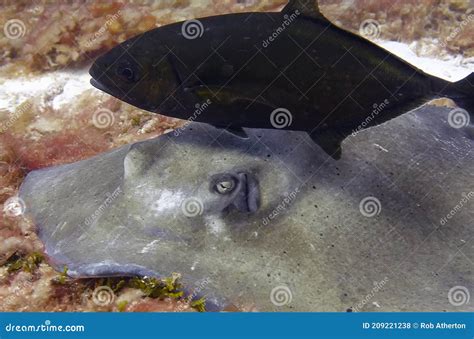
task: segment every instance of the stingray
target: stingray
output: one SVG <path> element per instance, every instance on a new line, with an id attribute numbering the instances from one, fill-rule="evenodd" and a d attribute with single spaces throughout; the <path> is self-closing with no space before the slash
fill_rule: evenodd
<path id="1" fill-rule="evenodd" d="M 472 245 L 472 205 L 474 198 L 472 125 L 456 129 L 449 123 L 450 109 L 427 106 L 369 130 L 357 131 L 343 143 L 347 151 L 337 163 L 320 150 L 304 132 L 248 129 L 249 139 L 243 139 L 206 124 L 194 123 L 154 139 L 125 146 L 80 162 L 34 171 L 28 174 L 21 187 L 20 196 L 26 203 L 26 210 L 35 223 L 50 263 L 60 271 L 67 265 L 71 277 L 89 277 L 131 275 L 164 277 L 178 271 L 187 287 L 199 286 L 210 310 L 221 310 L 232 304 L 242 308 L 252 305 L 262 311 L 411 311 L 474 310 L 468 304 L 452 306 L 447 297 L 452 286 L 473 286 L 472 261 L 474 257 Z M 456 208 L 460 201 L 464 201 L 460 210 Z"/>

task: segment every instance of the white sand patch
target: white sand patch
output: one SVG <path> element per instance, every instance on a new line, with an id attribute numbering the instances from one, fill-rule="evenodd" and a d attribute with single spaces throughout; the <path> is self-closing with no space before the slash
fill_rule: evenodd
<path id="1" fill-rule="evenodd" d="M 459 55 L 455 56 L 447 56 L 442 60 L 438 58 L 419 56 L 413 51 L 411 46 L 403 43 L 391 41 L 377 41 L 376 43 L 382 47 L 418 68 L 431 75 L 439 77 L 449 81 L 454 82 L 462 79 L 474 72 L 474 58 L 466 59 Z"/>

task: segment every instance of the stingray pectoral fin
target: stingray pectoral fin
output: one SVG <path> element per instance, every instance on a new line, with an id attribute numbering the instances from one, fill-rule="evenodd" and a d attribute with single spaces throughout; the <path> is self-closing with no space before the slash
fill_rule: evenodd
<path id="1" fill-rule="evenodd" d="M 326 152 L 330 156 L 337 161 L 341 158 L 342 152 L 341 144 L 345 137 L 344 135 L 333 130 L 326 130 L 322 131 L 315 131 L 309 134 L 312 140 Z"/>

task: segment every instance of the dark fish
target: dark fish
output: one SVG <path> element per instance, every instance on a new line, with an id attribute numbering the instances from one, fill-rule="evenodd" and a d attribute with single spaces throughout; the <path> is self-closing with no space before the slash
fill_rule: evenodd
<path id="1" fill-rule="evenodd" d="M 438 97 L 448 97 L 454 99 L 460 107 L 474 113 L 474 73 L 459 82 L 452 83 L 429 75 L 367 40 L 333 25 L 320 13 L 316 0 L 293 0 L 279 13 L 249 13 L 222 15 L 172 24 L 146 32 L 123 43 L 97 59 L 90 71 L 92 85 L 126 102 L 145 110 L 173 117 L 204 122 L 245 137 L 242 127 L 267 128 L 307 131 L 313 140 L 335 159 L 341 158 L 341 141 L 356 130 L 381 124 Z"/>

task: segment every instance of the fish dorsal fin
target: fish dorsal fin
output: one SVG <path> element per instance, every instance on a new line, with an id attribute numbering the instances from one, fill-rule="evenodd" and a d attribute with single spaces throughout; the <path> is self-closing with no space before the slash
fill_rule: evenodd
<path id="1" fill-rule="evenodd" d="M 318 1 L 316 0 L 290 0 L 288 4 L 284 7 L 283 12 L 288 14 L 293 13 L 301 14 L 305 16 L 325 20 L 323 21 L 328 21 L 321 12 L 319 8 Z"/>
<path id="2" fill-rule="evenodd" d="M 340 160 L 342 153 L 341 144 L 345 137 L 340 133 L 336 131 L 332 130 L 327 130 L 325 131 L 316 131 L 310 134 L 310 136 L 314 142 L 318 145 L 330 156 L 335 160 Z"/>
<path id="3" fill-rule="evenodd" d="M 247 139 L 249 138 L 247 134 L 243 129 L 242 127 L 236 126 L 232 126 L 224 127 L 219 125 L 211 124 L 215 127 L 219 129 L 223 129 L 227 131 L 229 133 L 243 139 Z"/>
<path id="4" fill-rule="evenodd" d="M 247 139 L 249 138 L 247 134 L 243 129 L 242 127 L 232 126 L 226 128 L 226 131 L 238 137 L 243 139 Z"/>

